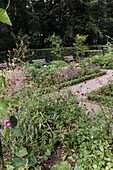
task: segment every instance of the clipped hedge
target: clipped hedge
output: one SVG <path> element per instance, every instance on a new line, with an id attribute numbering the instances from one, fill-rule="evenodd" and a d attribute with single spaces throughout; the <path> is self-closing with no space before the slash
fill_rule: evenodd
<path id="1" fill-rule="evenodd" d="M 25 61 L 30 61 L 35 59 L 39 59 L 46 58 L 44 59 L 48 60 L 52 61 L 54 58 L 54 57 L 51 53 L 51 48 L 46 48 L 48 49 L 27 49 L 29 50 L 25 53 L 26 59 L 25 57 Z M 74 60 L 75 58 L 76 60 L 75 51 L 74 47 L 64 47 L 63 46 L 62 51 L 61 55 L 63 60 L 63 56 L 67 56 L 72 55 L 74 56 Z M 3 60 L 8 61 L 8 55 L 7 57 L 8 52 L 6 51 L 2 51 L 4 52 L 0 52 L 0 63 L 2 63 L 5 61 Z M 94 50 L 94 51 L 87 50 L 86 53 L 85 57 L 88 57 L 89 55 L 92 56 L 98 54 L 98 50 Z M 14 53 L 12 50 L 11 55 L 12 53 L 11 58 L 13 58 L 13 53 Z M 32 56 L 32 52 L 34 51 L 34 53 Z"/>

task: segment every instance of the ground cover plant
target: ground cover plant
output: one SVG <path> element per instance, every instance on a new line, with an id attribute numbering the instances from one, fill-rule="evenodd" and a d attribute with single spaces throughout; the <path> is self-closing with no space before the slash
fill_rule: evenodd
<path id="1" fill-rule="evenodd" d="M 107 46 L 104 50 L 104 54 L 103 55 L 99 54 L 100 55 L 94 55 L 96 56 L 86 58 L 86 62 L 88 62 L 98 65 L 102 68 L 105 69 L 105 68 L 108 69 L 113 69 L 113 49 L 111 48 L 111 44 L 109 43 L 107 43 Z"/>
<path id="2" fill-rule="evenodd" d="M 87 93 L 86 95 L 88 99 L 96 102 L 99 102 L 106 105 L 106 106 L 110 106 L 113 107 L 113 80 L 111 76 L 110 75 L 109 80 L 107 85 L 100 88 L 91 92 L 92 93 Z"/>
<path id="3" fill-rule="evenodd" d="M 46 91 L 43 92 L 44 88 L 40 91 L 41 95 L 39 95 L 38 87 L 42 86 L 41 85 L 42 79 L 38 79 L 33 70 L 30 75 L 29 66 L 18 67 L 14 70 L 9 73 L 5 73 L 6 79 L 6 87 L 1 90 L 0 97 L 0 108 L 4 108 L 0 110 L 0 115 L 2 116 L 0 124 L 2 125 L 1 130 L 1 136 L 2 144 L 5 160 L 5 167 L 15 169 L 22 169 L 36 168 L 40 169 L 46 166 L 50 169 L 54 169 L 67 166 L 71 169 L 72 167 L 76 169 L 78 168 L 85 169 L 104 169 L 113 167 L 112 156 L 112 129 L 113 131 L 112 122 L 112 114 L 110 110 L 109 111 L 105 110 L 97 114 L 92 107 L 89 113 L 87 107 L 84 103 L 82 99 L 78 99 L 78 95 L 83 96 L 85 95 L 78 89 L 72 95 L 71 91 L 67 91 L 61 92 L 53 93 L 46 95 Z M 62 151 L 65 151 L 59 163 L 55 165 L 50 163 L 50 167 L 48 163 L 51 157 L 54 153 L 55 148 L 60 147 L 58 146 L 62 147 Z M 92 66 L 90 65 L 91 68 L 85 69 L 83 73 L 81 68 L 77 70 L 82 74 L 86 72 L 90 73 Z M 53 75 L 55 68 L 52 73 L 47 71 L 47 67 L 43 67 L 43 71 L 40 75 L 44 72 Z M 41 64 L 37 65 L 38 69 L 42 68 Z M 80 75 L 75 68 L 78 77 Z M 46 78 L 50 75 L 44 75 Z M 48 79 L 48 81 L 52 82 L 54 81 Z M 97 66 L 96 68 L 97 72 L 98 73 Z M 7 156 L 8 152 L 10 154 Z M 57 74 L 59 72 L 55 72 Z"/>

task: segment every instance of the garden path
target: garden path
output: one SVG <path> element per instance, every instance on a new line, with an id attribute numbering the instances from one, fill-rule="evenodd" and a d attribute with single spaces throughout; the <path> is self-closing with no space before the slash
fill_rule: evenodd
<path id="1" fill-rule="evenodd" d="M 100 77 L 99 77 L 89 80 L 86 81 L 78 84 L 76 85 L 74 85 L 70 87 L 73 93 L 77 91 L 78 90 L 81 92 L 79 93 L 84 93 L 84 94 L 88 92 L 92 92 L 90 91 L 95 90 L 103 86 L 107 85 L 108 81 L 109 80 L 111 79 L 113 74 L 113 70 L 111 70 L 101 69 L 104 70 L 108 73 L 107 74 Z M 85 103 L 88 108 L 89 111 L 92 107 L 96 112 L 99 112 L 101 110 L 100 105 L 94 104 L 90 102 L 87 101 L 87 97 L 86 96 L 82 96 L 80 97 L 84 98 L 84 105 Z"/>

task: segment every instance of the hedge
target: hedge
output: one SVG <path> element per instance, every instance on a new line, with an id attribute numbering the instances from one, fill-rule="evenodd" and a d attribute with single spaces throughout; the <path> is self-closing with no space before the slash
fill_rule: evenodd
<path id="1" fill-rule="evenodd" d="M 51 48 L 46 48 L 48 49 L 28 49 L 28 50 L 25 55 L 26 56 L 25 61 L 29 61 L 29 62 L 34 59 L 39 59 L 46 58 L 44 59 L 52 61 L 54 58 L 54 57 L 51 53 Z M 63 49 L 62 47 L 62 51 L 61 55 L 63 60 L 63 56 L 67 56 L 72 55 L 74 56 L 74 60 L 75 58 L 76 60 L 75 51 L 74 47 L 64 47 Z M 4 52 L 0 52 L 0 63 L 4 63 L 4 59 L 6 61 L 8 61 L 8 55 L 7 57 L 8 52 L 6 51 L 2 51 Z M 98 50 L 89 50 L 87 51 L 86 52 L 86 56 L 84 57 L 88 57 L 90 55 L 94 55 L 98 54 Z M 11 58 L 13 58 L 13 53 L 15 52 L 11 51 Z M 34 53 L 32 56 L 32 52 L 34 51 Z"/>

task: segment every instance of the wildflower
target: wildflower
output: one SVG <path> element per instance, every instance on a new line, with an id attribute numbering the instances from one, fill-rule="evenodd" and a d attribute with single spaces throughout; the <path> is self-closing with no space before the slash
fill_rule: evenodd
<path id="1" fill-rule="evenodd" d="M 84 93 L 81 93 L 82 96 L 84 96 Z"/>
<path id="2" fill-rule="evenodd" d="M 58 77 L 61 78 L 61 76 Z"/>
<path id="3" fill-rule="evenodd" d="M 37 119 L 37 117 L 33 118 L 36 119 Z"/>
<path id="4" fill-rule="evenodd" d="M 30 81 L 33 81 L 33 79 L 30 79 Z"/>
<path id="5" fill-rule="evenodd" d="M 25 98 L 25 95 L 22 97 Z"/>
<path id="6" fill-rule="evenodd" d="M 73 97 L 73 94 L 72 95 Z"/>
<path id="7" fill-rule="evenodd" d="M 76 123 L 76 121 L 73 122 Z"/>
<path id="8" fill-rule="evenodd" d="M 66 103 L 67 103 L 67 101 L 63 101 Z"/>
<path id="9" fill-rule="evenodd" d="M 4 99 L 4 97 L 1 98 Z"/>
<path id="10" fill-rule="evenodd" d="M 76 92 L 79 93 L 79 91 Z"/>
<path id="11" fill-rule="evenodd" d="M 84 83 L 86 84 L 88 82 L 85 81 Z"/>
<path id="12" fill-rule="evenodd" d="M 67 111 L 70 112 L 70 110 Z"/>
<path id="13" fill-rule="evenodd" d="M 8 86 L 11 86 L 11 84 L 8 84 Z"/>
<path id="14" fill-rule="evenodd" d="M 65 118 L 67 116 L 65 113 Z"/>
<path id="15" fill-rule="evenodd" d="M 16 85 L 16 83 L 13 84 Z"/>
<path id="16" fill-rule="evenodd" d="M 91 108 L 92 111 L 95 109 Z"/>
<path id="17" fill-rule="evenodd" d="M 91 98 L 94 99 L 94 97 Z"/>
<path id="18" fill-rule="evenodd" d="M 48 101 L 51 102 L 51 100 Z"/>
<path id="19" fill-rule="evenodd" d="M 16 81 L 19 81 L 19 79 L 16 79 Z"/>
<path id="20" fill-rule="evenodd" d="M 18 108 L 16 108 L 16 111 L 18 111 Z"/>
<path id="21" fill-rule="evenodd" d="M 30 95 L 30 93 L 27 94 Z"/>
<path id="22" fill-rule="evenodd" d="M 64 75 L 63 73 L 62 77 L 66 76 Z"/>
<path id="23" fill-rule="evenodd" d="M 15 91 L 16 95 L 18 92 L 19 91 Z"/>
<path id="24" fill-rule="evenodd" d="M 74 129 L 74 126 L 71 126 L 71 129 Z"/>
<path id="25" fill-rule="evenodd" d="M 56 78 L 55 75 L 54 78 Z"/>
<path id="26" fill-rule="evenodd" d="M 100 102 L 100 100 L 97 100 L 97 102 Z"/>
<path id="27" fill-rule="evenodd" d="M 12 110 L 9 111 L 12 112 Z"/>
<path id="28" fill-rule="evenodd" d="M 22 108 L 19 109 L 22 110 Z"/>
<path id="29" fill-rule="evenodd" d="M 60 100 L 60 98 L 57 98 L 57 100 Z"/>
<path id="30" fill-rule="evenodd" d="M 44 75 L 48 76 L 50 74 L 47 73 Z"/>
<path id="31" fill-rule="evenodd" d="M 34 109 L 39 110 L 37 108 Z"/>
<path id="32" fill-rule="evenodd" d="M 27 80 L 27 78 L 23 79 L 26 80 Z"/>
<path id="33" fill-rule="evenodd" d="M 40 76 L 42 73 L 43 72 L 40 72 Z"/>
<path id="34" fill-rule="evenodd" d="M 6 95 L 4 92 L 3 95 Z"/>
<path id="35" fill-rule="evenodd" d="M 35 84 L 32 84 L 33 87 Z"/>
<path id="36" fill-rule="evenodd" d="M 6 124 L 6 126 L 10 127 L 11 126 L 11 122 L 9 121 L 7 121 Z"/>
<path id="37" fill-rule="evenodd" d="M 77 71 L 78 75 L 80 72 L 81 71 Z"/>
<path id="38" fill-rule="evenodd" d="M 25 101 L 22 102 L 25 103 Z"/>
<path id="39" fill-rule="evenodd" d="M 63 81 L 60 82 L 63 83 Z"/>
<path id="40" fill-rule="evenodd" d="M 32 115 L 30 114 L 29 114 L 30 116 Z"/>
<path id="41" fill-rule="evenodd" d="M 46 91 L 48 91 L 47 89 Z"/>
<path id="42" fill-rule="evenodd" d="M 59 105 L 59 103 L 56 104 Z"/>
<path id="43" fill-rule="evenodd" d="M 97 117 L 93 117 L 94 121 L 96 118 Z"/>
<path id="44" fill-rule="evenodd" d="M 76 104 L 79 104 L 78 100 L 77 102 L 76 100 Z"/>
<path id="45" fill-rule="evenodd" d="M 66 86 L 69 86 L 67 83 Z"/>
<path id="46" fill-rule="evenodd" d="M 30 134 L 32 133 L 27 133 Z"/>
<path id="47" fill-rule="evenodd" d="M 45 112 L 47 112 L 46 108 L 44 111 Z"/>
<path id="48" fill-rule="evenodd" d="M 102 94 L 99 95 L 102 96 Z"/>
<path id="49" fill-rule="evenodd" d="M 83 105 L 86 106 L 86 104 Z"/>
<path id="50" fill-rule="evenodd" d="M 28 147 L 28 145 L 25 146 Z"/>
<path id="51" fill-rule="evenodd" d="M 62 98 L 62 100 L 65 100 L 65 98 Z"/>

